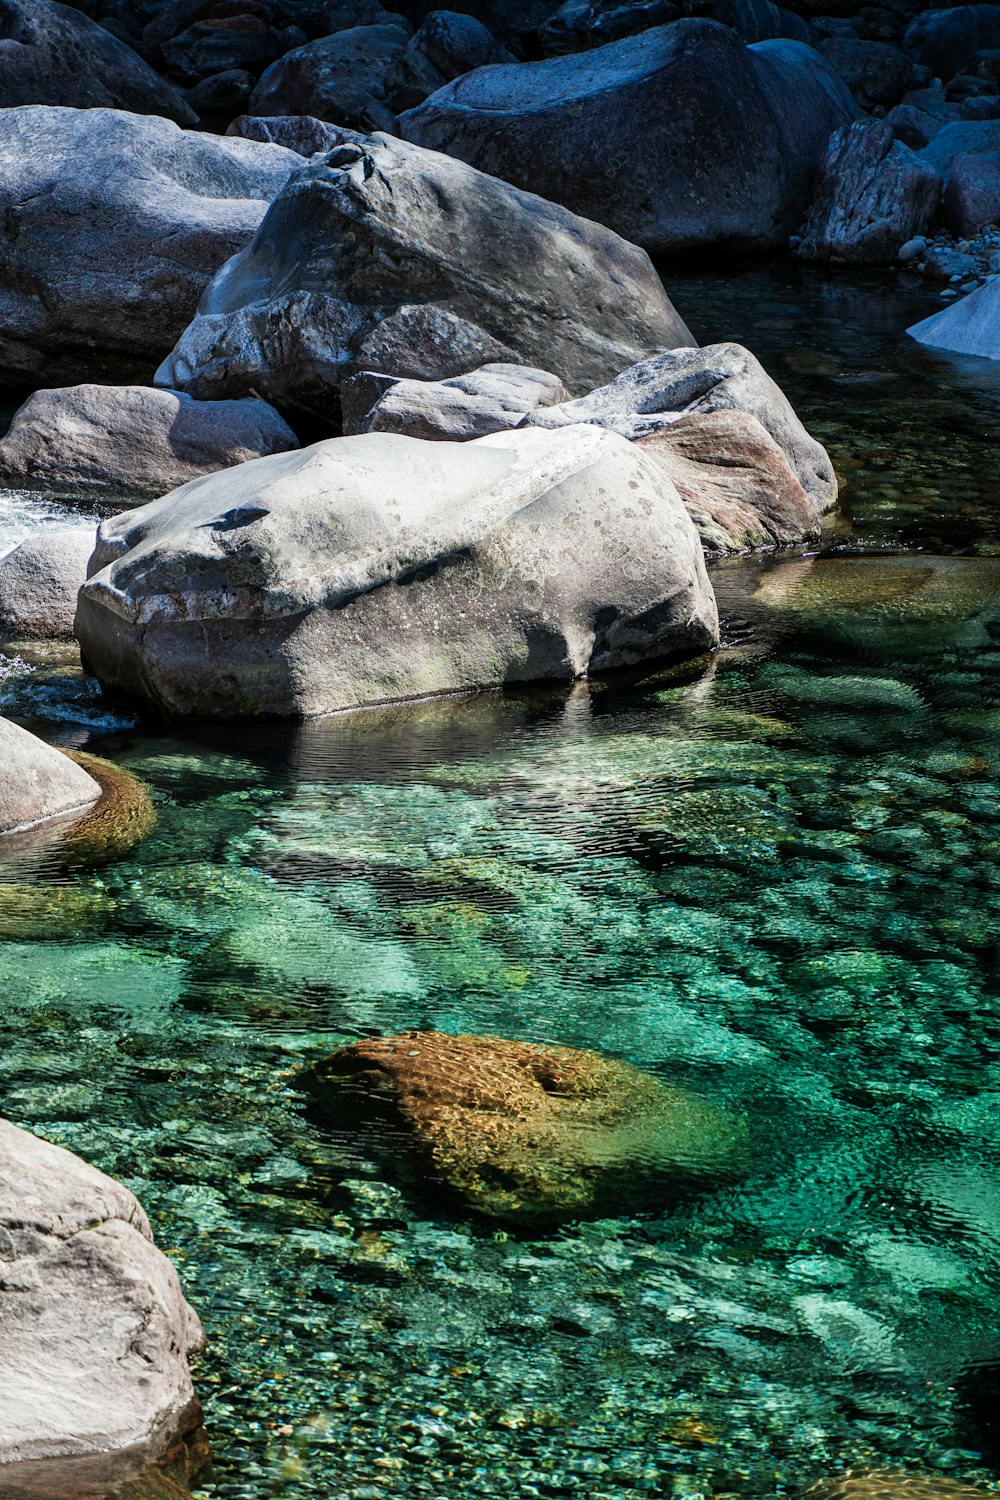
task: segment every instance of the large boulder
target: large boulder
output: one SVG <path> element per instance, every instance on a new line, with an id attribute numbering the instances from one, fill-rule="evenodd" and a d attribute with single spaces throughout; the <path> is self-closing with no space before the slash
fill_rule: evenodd
<path id="1" fill-rule="evenodd" d="M 932 73 L 947 81 L 956 76 L 968 72 L 976 53 L 982 50 L 1000 47 L 1000 4 L 976 4 L 926 11 L 914 18 L 906 30 L 903 43 L 917 62 L 930 68 Z"/>
<path id="2" fill-rule="evenodd" d="M 942 184 L 938 171 L 895 137 L 887 121 L 861 120 L 833 133 L 819 173 L 816 195 L 805 222 L 798 254 L 805 259 L 843 263 L 892 264 L 904 243 L 931 230 L 940 204 Z"/>
<path id="3" fill-rule="evenodd" d="M 163 116 L 188 126 L 196 123 L 196 115 L 178 90 L 161 79 L 129 46 L 76 9 L 48 0 L 2 0 L 0 7 L 0 108 L 39 104 L 120 109 Z"/>
<path id="4" fill-rule="evenodd" d="M 895 105 L 910 85 L 913 73 L 913 63 L 900 49 L 882 42 L 846 36 L 830 38 L 820 44 L 818 50 L 845 83 L 858 103 L 864 108 Z"/>
<path id="5" fill-rule="evenodd" d="M 398 24 L 362 26 L 311 42 L 282 56 L 266 70 L 250 97 L 249 110 L 253 115 L 308 115 L 367 131 L 392 129 L 395 112 L 386 95 L 385 78 L 390 67 L 404 53 L 409 37 L 408 29 Z"/>
<path id="6" fill-rule="evenodd" d="M 96 804 L 102 795 L 102 786 L 78 764 L 9 720 L 0 718 L 0 764 L 4 768 L 0 780 L 0 836 L 11 835 L 51 821 L 77 817 Z M 4 1424 L 0 1422 L 0 1455 L 3 1450 Z M 4 1300 L 0 1299 L 0 1322 Z M 3 1388 L 0 1384 L 0 1402 L 3 1398 Z M 0 1213 L 4 1201 L 0 1197 Z"/>
<path id="7" fill-rule="evenodd" d="M 15 639 L 38 637 L 49 639 L 71 639 L 78 591 L 87 576 L 87 567 L 94 543 L 94 527 L 76 527 L 63 530 L 45 530 L 27 538 L 0 559 L 0 638 Z"/>
<path id="8" fill-rule="evenodd" d="M 199 402 L 176 392 L 141 386 L 103 386 L 90 384 L 35 392 L 16 413 L 6 437 L 0 440 L 0 487 L 39 490 L 61 498 L 101 500 L 121 506 L 145 502 L 202 475 L 299 445 L 294 432 L 268 403 L 252 398 L 235 401 Z"/>
<path id="9" fill-rule="evenodd" d="M 179 1434 L 196 1427 L 200 1416 L 187 1361 L 204 1341 L 198 1319 L 184 1299 L 174 1267 L 155 1246 L 146 1213 L 130 1191 L 66 1151 L 0 1119 L 0 1335 L 4 1371 L 0 1389 L 0 1489 L 4 1494 L 33 1493 L 32 1488 L 18 1489 L 28 1473 L 44 1483 L 46 1471 L 36 1460 L 79 1460 L 85 1474 L 92 1463 L 145 1451 L 153 1459 Z M 106 1492 L 97 1485 L 80 1492 L 70 1482 L 74 1466 L 55 1467 L 68 1481 L 59 1494 Z"/>
<path id="10" fill-rule="evenodd" d="M 103 523 L 77 612 L 76 633 L 89 662 L 105 686 L 145 698 L 167 713 L 203 716 L 310 715 L 363 705 L 545 679 L 563 680 L 704 649 L 717 639 L 717 614 L 695 531 L 678 496 L 652 461 L 618 435 L 578 426 L 569 431 L 504 433 L 467 443 L 428 442 L 382 433 L 335 439 L 193 482 L 161 500 Z"/>
<path id="11" fill-rule="evenodd" d="M 667 297 L 647 255 L 611 231 L 447 157 L 377 133 L 362 145 L 350 144 L 300 167 L 267 215 L 249 247 L 225 265 L 203 297 L 198 314 L 158 373 L 155 382 L 206 399 L 258 394 L 282 409 L 300 407 L 333 421 L 341 383 L 361 369 L 429 380 L 450 378 L 487 363 L 520 362 L 550 370 L 575 392 L 605 381 L 656 349 L 695 344 Z"/>
<path id="12" fill-rule="evenodd" d="M 11 385 L 68 383 L 110 373 L 147 379 L 194 313 L 202 291 L 221 264 L 251 238 L 272 199 L 301 159 L 277 146 L 183 131 L 167 120 L 110 110 L 29 107 L 0 111 L 0 381 Z"/>
<path id="13" fill-rule="evenodd" d="M 802 219 L 818 163 L 832 131 L 857 116 L 857 108 L 841 79 L 816 52 L 798 42 L 776 40 L 747 47 L 732 30 L 709 21 L 690 18 L 592 51 L 521 66 L 480 68 L 455 81 L 400 118 L 400 133 L 408 140 L 445 152 L 610 226 L 650 251 L 669 253 L 721 247 L 762 248 L 782 244 Z"/>
<path id="14" fill-rule="evenodd" d="M 292 49 L 306 43 L 305 33 L 296 26 L 281 28 L 268 22 L 264 14 L 218 14 L 219 6 L 215 13 L 198 20 L 162 45 L 162 55 L 170 73 L 189 85 L 225 71 L 244 70 L 256 73 Z"/>
<path id="15" fill-rule="evenodd" d="M 921 159 L 938 171 L 947 184 L 953 164 L 956 158 L 967 155 L 979 155 L 994 156 L 1000 154 L 1000 120 L 956 121 L 945 123 L 920 152 Z"/>
<path id="16" fill-rule="evenodd" d="M 909 328 L 907 333 L 918 342 L 931 348 L 959 354 L 1000 360 L 1000 279 L 991 279 L 975 291 Z"/>
<path id="17" fill-rule="evenodd" d="M 569 399 L 561 380 L 545 371 L 520 365 L 492 364 L 450 380 L 429 382 L 363 373 L 354 378 L 342 394 L 344 432 L 393 432 L 422 439 L 464 441 L 516 427 L 529 412 Z"/>
<path id="18" fill-rule="evenodd" d="M 443 10 L 431 13 L 407 44 L 405 51 L 390 65 L 385 78 L 386 93 L 394 110 L 399 111 L 412 107 L 451 80 L 477 67 L 501 63 L 515 63 L 515 58 L 480 21 L 471 16 Z"/>
<path id="19" fill-rule="evenodd" d="M 739 345 L 726 343 L 698 349 L 679 349 L 651 358 L 622 373 L 617 379 L 577 400 L 536 409 L 523 419 L 525 425 L 555 427 L 578 423 L 592 423 L 636 441 L 655 435 L 682 416 L 733 410 L 753 415 L 782 451 L 806 493 L 811 497 L 817 515 L 834 504 L 839 490 L 832 463 L 824 448 L 807 432 L 785 395 L 751 352 Z"/>
<path id="20" fill-rule="evenodd" d="M 948 186 L 944 202 L 945 219 L 949 228 L 958 238 L 972 238 L 978 236 L 986 226 L 1000 224 L 1000 156 L 972 155 L 957 155 L 952 161 Z"/>
<path id="21" fill-rule="evenodd" d="M 336 1122 L 357 1133 L 390 1131 L 398 1166 L 415 1156 L 421 1178 L 456 1194 L 466 1206 L 490 1218 L 526 1224 L 547 1223 L 614 1210 L 629 1211 L 738 1173 L 747 1163 L 745 1123 L 699 1097 L 670 1086 L 637 1068 L 595 1052 L 521 1042 L 490 1036 L 456 1036 L 430 1031 L 366 1039 L 344 1048 L 310 1069 L 303 1080 Z"/>

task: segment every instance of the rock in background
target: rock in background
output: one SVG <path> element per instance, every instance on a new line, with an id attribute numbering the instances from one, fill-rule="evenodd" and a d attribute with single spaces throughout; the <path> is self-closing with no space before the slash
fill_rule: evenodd
<path id="1" fill-rule="evenodd" d="M 16 640 L 34 637 L 49 639 L 72 639 L 78 591 L 85 580 L 95 538 L 93 526 L 61 530 L 49 530 L 28 538 L 0 559 L 0 637 Z"/>

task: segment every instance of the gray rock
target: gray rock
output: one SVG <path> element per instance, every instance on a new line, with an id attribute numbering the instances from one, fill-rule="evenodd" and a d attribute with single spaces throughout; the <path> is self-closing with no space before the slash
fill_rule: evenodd
<path id="1" fill-rule="evenodd" d="M 655 434 L 681 416 L 728 410 L 743 411 L 754 416 L 787 457 L 793 472 L 820 511 L 834 504 L 839 490 L 833 466 L 825 450 L 807 432 L 786 397 L 749 350 L 729 342 L 698 349 L 678 349 L 647 360 L 624 372 L 614 382 L 577 400 L 535 411 L 524 419 L 525 425 L 552 427 L 575 423 L 593 423 L 637 441 Z"/>
<path id="2" fill-rule="evenodd" d="M 232 116 L 240 113 L 245 108 L 255 81 L 252 74 L 244 70 L 228 70 L 208 76 L 188 90 L 188 100 L 200 118 L 210 115 Z"/>
<path id="3" fill-rule="evenodd" d="M 782 244 L 799 223 L 808 202 L 813 177 L 832 130 L 857 116 L 857 108 L 842 81 L 817 53 L 799 43 L 779 39 L 746 47 L 730 29 L 692 18 L 591 51 L 515 67 L 478 69 L 453 82 L 400 118 L 399 131 L 408 140 L 440 150 L 606 224 L 649 250 L 666 253 L 721 246 L 767 247 Z"/>
<path id="4" fill-rule="evenodd" d="M 8 720 L 0 718 L 0 764 L 4 767 L 0 780 L 0 835 L 7 836 L 52 821 L 80 814 L 95 804 L 102 794 L 100 785 L 74 761 Z M 7 1438 L 7 1422 L 0 1420 L 0 1463 Z M 0 1413 L 7 1394 L 7 1351 L 5 1347 L 5 1380 L 0 1389 Z M 4 1208 L 12 1200 L 0 1193 L 0 1225 Z M 3 1307 L 10 1299 L 0 1299 L 0 1332 L 3 1327 Z M 0 1151 L 0 1183 L 3 1176 L 3 1157 Z M 0 1289 L 4 1281 L 0 1272 Z"/>
<path id="5" fill-rule="evenodd" d="M 225 259 L 247 243 L 299 157 L 272 145 L 182 131 L 167 120 L 109 110 L 27 107 L 0 111 L 0 381 L 16 385 L 68 383 L 108 374 L 147 378 L 189 320 L 208 281 Z"/>
<path id="6" fill-rule="evenodd" d="M 654 350 L 695 343 L 671 305 L 646 255 L 608 230 L 447 157 L 377 134 L 360 146 L 345 146 L 300 168 L 268 214 L 250 247 L 226 265 L 204 296 L 197 316 L 157 375 L 155 382 L 206 399 L 255 392 L 283 409 L 297 406 L 335 420 L 341 383 L 362 369 L 433 380 L 458 376 L 485 363 L 518 362 L 549 369 L 574 392 L 602 383 Z"/>
<path id="7" fill-rule="evenodd" d="M 278 59 L 265 71 L 250 98 L 249 113 L 260 115 L 309 115 L 361 130 L 391 130 L 395 114 L 385 91 L 385 76 L 392 63 L 404 53 L 409 35 L 406 29 L 395 24 L 357 27 L 304 45 Z"/>
<path id="8" fill-rule="evenodd" d="M 819 535 L 822 508 L 804 489 L 780 447 L 750 412 L 721 409 L 683 416 L 638 441 L 643 450 L 660 465 L 680 495 L 696 527 L 705 552 L 715 556 L 797 542 Z"/>
<path id="9" fill-rule="evenodd" d="M 976 275 L 977 267 L 975 259 L 971 255 L 945 245 L 934 245 L 927 249 L 919 268 L 924 276 L 941 281 L 950 281 L 956 278 L 964 278 Z"/>
<path id="10" fill-rule="evenodd" d="M 465 441 L 516 427 L 527 413 L 569 399 L 561 380 L 545 371 L 517 365 L 493 364 L 446 381 L 432 382 L 359 374 L 342 393 L 345 432 L 392 432 L 429 440 Z"/>
<path id="11" fill-rule="evenodd" d="M 92 527 L 61 530 L 47 530 L 25 540 L 0 559 L 0 637 L 15 639 L 38 637 L 50 639 L 72 639 L 78 590 L 86 578 L 89 559 L 93 550 L 95 535 Z"/>
<path id="12" fill-rule="evenodd" d="M 162 45 L 162 55 L 169 72 L 185 83 L 192 84 L 219 72 L 238 69 L 256 73 L 289 51 L 308 42 L 305 34 L 297 25 L 281 29 L 250 13 L 242 16 L 210 16 L 195 23 Z"/>
<path id="13" fill-rule="evenodd" d="M 298 440 L 289 426 L 268 403 L 252 398 L 237 401 L 199 402 L 173 391 L 137 386 L 81 386 L 35 392 L 16 414 L 6 437 L 0 441 L 0 487 L 39 490 L 67 499 L 101 500 L 121 506 L 145 502 L 200 476 L 265 455 L 298 447 Z"/>
<path id="14" fill-rule="evenodd" d="M 944 201 L 945 219 L 952 233 L 961 237 L 976 236 L 987 226 L 1000 223 L 1000 156 L 957 155 L 952 161 L 949 182 Z"/>
<path id="15" fill-rule="evenodd" d="M 911 326 L 907 331 L 910 336 L 926 346 L 954 353 L 1000 360 L 1000 278 L 988 281 L 980 288 L 939 312 Z"/>
<path id="16" fill-rule="evenodd" d="M 189 126 L 197 122 L 195 113 L 178 90 L 161 79 L 128 45 L 78 11 L 50 0 L 4 0 L 0 17 L 0 108 L 37 104 L 122 109 L 163 116 Z"/>
<path id="17" fill-rule="evenodd" d="M 267 117 L 240 115 L 228 125 L 226 135 L 275 144 L 308 158 L 321 153 L 326 153 L 344 144 L 363 144 L 368 138 L 361 133 L 309 116 L 273 116 Z"/>
<path id="18" fill-rule="evenodd" d="M 906 30 L 903 44 L 918 62 L 929 67 L 934 75 L 946 80 L 966 72 L 978 50 L 1000 46 L 1000 4 L 977 4 L 927 11 L 915 17 Z"/>
<path id="19" fill-rule="evenodd" d="M 922 159 L 937 170 L 947 185 L 953 160 L 960 155 L 1000 155 L 1000 121 L 958 121 L 946 123 L 921 152 Z"/>
<path id="20" fill-rule="evenodd" d="M 846 38 L 832 38 L 820 44 L 819 51 L 844 81 L 862 108 L 869 109 L 877 105 L 890 106 L 896 104 L 910 85 L 913 71 L 912 61 L 899 49 L 881 42 Z"/>
<path id="21" fill-rule="evenodd" d="M 925 236 L 915 236 L 900 246 L 897 257 L 898 261 L 902 264 L 909 264 L 919 259 L 927 250 L 928 242 Z"/>
<path id="22" fill-rule="evenodd" d="M 513 55 L 474 17 L 449 11 L 436 11 L 428 15 L 419 29 L 409 41 L 405 50 L 388 68 L 385 78 L 386 94 L 394 110 L 399 111 L 412 107 L 449 81 L 477 67 L 495 64 L 515 63 Z"/>
<path id="23" fill-rule="evenodd" d="M 884 265 L 894 262 L 902 245 L 932 228 L 940 203 L 942 187 L 939 173 L 895 137 L 887 121 L 863 120 L 834 132 L 820 170 L 816 194 L 803 228 L 797 255 L 808 260 Z"/>
<path id="24" fill-rule="evenodd" d="M 75 630 L 89 662 L 104 684 L 147 699 L 169 714 L 206 716 L 307 715 L 450 692 L 547 679 L 563 680 L 705 649 L 717 639 L 717 615 L 696 532 L 675 490 L 652 460 L 616 434 L 580 425 L 569 430 L 502 433 L 467 443 L 424 442 L 383 432 L 337 439 L 197 481 L 146 507 L 102 523 L 90 579 L 81 591 Z"/>
<path id="25" fill-rule="evenodd" d="M 149 1450 L 151 1456 L 198 1421 L 198 1409 L 186 1361 L 204 1342 L 198 1318 L 184 1300 L 174 1267 L 155 1246 L 147 1217 L 132 1192 L 64 1150 L 0 1120 L 0 1291 L 0 1338 L 4 1351 L 4 1376 L 0 1394 L 0 1482 L 17 1490 L 18 1462 Z"/>
<path id="26" fill-rule="evenodd" d="M 921 151 L 943 127 L 943 120 L 912 105 L 901 104 L 894 107 L 886 116 L 886 120 L 897 139 L 914 151 Z"/>

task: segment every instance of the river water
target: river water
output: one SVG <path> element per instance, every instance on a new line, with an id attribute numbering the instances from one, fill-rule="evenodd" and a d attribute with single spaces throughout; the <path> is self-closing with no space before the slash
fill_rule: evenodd
<path id="1" fill-rule="evenodd" d="M 670 275 L 667 286 L 702 341 L 729 337 L 752 346 L 832 453 L 846 483 L 841 513 L 810 552 L 732 561 L 713 570 L 725 624 L 722 651 L 642 683 L 441 702 L 293 725 L 166 730 L 109 706 L 68 652 L 9 647 L 0 663 L 0 709 L 58 744 L 87 747 L 141 774 L 158 804 L 158 831 L 122 862 L 95 870 L 0 873 L 0 1109 L 126 1181 L 140 1196 L 210 1337 L 195 1374 L 215 1455 L 215 1477 L 198 1495 L 269 1500 L 559 1496 L 774 1495 L 844 1466 L 904 1466 L 1000 1485 L 1000 507 L 996 474 L 1000 368 L 931 355 L 905 342 L 900 330 L 936 305 L 924 289 L 881 276 L 841 278 L 767 265 L 723 275 Z M 604 1049 L 744 1114 L 754 1147 L 746 1179 L 666 1206 L 536 1233 L 502 1232 L 396 1180 L 360 1140 L 326 1130 L 295 1084 L 304 1065 L 357 1036 L 423 1026 Z M 0 500 L 0 544 L 52 519 L 44 504 Z"/>

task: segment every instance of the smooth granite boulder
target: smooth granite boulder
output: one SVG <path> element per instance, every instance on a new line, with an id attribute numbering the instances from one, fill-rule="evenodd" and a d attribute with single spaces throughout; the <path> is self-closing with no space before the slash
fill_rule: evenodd
<path id="1" fill-rule="evenodd" d="M 145 699 L 170 714 L 306 716 L 365 705 L 544 679 L 564 680 L 705 649 L 717 640 L 717 615 L 697 536 L 678 496 L 652 461 L 618 435 L 579 425 L 571 430 L 503 433 L 466 443 L 425 442 L 384 432 L 334 439 L 193 482 L 147 507 L 104 521 L 78 608 L 75 631 L 90 665 L 105 685 Z"/>
<path id="2" fill-rule="evenodd" d="M 424 1031 L 366 1039 L 343 1048 L 309 1070 L 302 1080 L 339 1127 L 392 1139 L 396 1169 L 415 1157 L 420 1181 L 447 1190 L 471 1209 L 492 1219 L 524 1224 L 543 1224 L 666 1201 L 683 1191 L 740 1175 L 748 1159 L 746 1123 L 698 1096 L 669 1086 L 638 1068 L 595 1052 L 514 1041 L 492 1036 L 456 1036 Z"/>
<path id="3" fill-rule="evenodd" d="M 0 442 L 0 487 L 37 490 L 66 499 L 101 500 L 123 506 L 144 503 L 204 474 L 299 446 L 294 432 L 268 403 L 251 398 L 237 401 L 199 402 L 176 392 L 141 386 L 90 385 L 36 391 L 15 415 L 7 435 Z"/>
<path id="4" fill-rule="evenodd" d="M 130 1191 L 66 1151 L 0 1119 L 0 1346 L 3 1350 L 3 1380 L 0 1384 L 0 1494 L 17 1494 L 22 1461 L 38 1483 L 46 1472 L 36 1461 L 147 1453 L 153 1460 L 178 1435 L 197 1426 L 200 1416 L 187 1361 L 203 1344 L 199 1320 L 184 1299 L 174 1267 L 155 1246 L 144 1210 Z"/>
<path id="5" fill-rule="evenodd" d="M 55 820 L 78 816 L 94 805 L 102 795 L 101 785 L 77 763 L 9 720 L 0 718 L 0 765 L 4 769 L 0 779 L 0 835 L 10 835 Z M 0 1421 L 0 1454 L 3 1446 L 3 1425 Z M 4 1397 L 0 1385 L 0 1404 Z"/>
<path id="6" fill-rule="evenodd" d="M 731 410 L 747 412 L 756 419 L 784 453 L 796 477 L 817 508 L 817 514 L 833 505 L 839 489 L 831 460 L 821 445 L 807 432 L 785 395 L 749 350 L 729 342 L 696 349 L 677 349 L 637 364 L 609 384 L 580 399 L 535 410 L 522 420 L 526 426 L 553 427 L 576 423 L 593 423 L 637 441 L 655 434 L 681 416 Z"/>
<path id="7" fill-rule="evenodd" d="M 12 385 L 68 383 L 110 373 L 148 379 L 193 314 L 203 289 L 222 263 L 249 240 L 300 157 L 277 146 L 183 131 L 167 120 L 110 110 L 27 107 L 0 111 L 0 382 Z"/>
<path id="8" fill-rule="evenodd" d="M 28 105 L 51 105 L 121 109 L 168 117 L 183 125 L 195 125 L 197 117 L 180 91 L 160 78 L 127 44 L 77 10 L 50 0 L 4 0 L 0 8 L 0 108 Z"/>
<path id="9" fill-rule="evenodd" d="M 889 122 L 865 119 L 833 133 L 819 173 L 815 197 L 805 221 L 797 254 L 807 260 L 886 265 L 894 263 L 902 244 L 931 230 L 941 201 L 942 184 L 938 171 L 895 137 Z"/>
<path id="10" fill-rule="evenodd" d="M 227 126 L 226 135 L 276 144 L 307 158 L 329 152 L 338 146 L 351 143 L 363 145 L 367 138 L 363 134 L 308 115 L 280 116 L 266 116 L 240 115 Z"/>
<path id="11" fill-rule="evenodd" d="M 468 440 L 516 427 L 527 413 L 568 400 L 568 393 L 560 380 L 546 371 L 518 365 L 492 364 L 447 381 L 427 382 L 361 373 L 341 392 L 345 432 L 393 432 L 429 440 Z"/>
<path id="12" fill-rule="evenodd" d="M 385 79 L 390 66 L 404 53 L 409 37 L 409 29 L 397 24 L 361 26 L 309 43 L 282 56 L 264 72 L 250 98 L 249 112 L 256 115 L 308 115 L 366 131 L 392 129 L 395 112 L 386 94 Z"/>
<path id="13" fill-rule="evenodd" d="M 656 349 L 690 346 L 695 342 L 666 295 L 646 254 L 611 231 L 446 156 L 378 134 L 299 167 L 246 250 L 226 263 L 202 299 L 198 314 L 157 374 L 155 383 L 208 399 L 256 394 L 284 410 L 298 406 L 335 424 L 341 383 L 361 370 L 429 380 L 448 379 L 488 363 L 519 362 L 549 370 L 577 393 L 607 380 Z"/>
<path id="14" fill-rule="evenodd" d="M 991 359 L 1000 359 L 1000 279 L 992 279 L 973 292 L 907 329 L 907 333 L 918 342 L 933 349 Z"/>
<path id="15" fill-rule="evenodd" d="M 71 639 L 78 592 L 87 575 L 87 566 L 94 546 L 95 528 L 87 526 L 63 530 L 46 530 L 27 538 L 0 559 L 0 638 L 15 639 L 38 637 L 49 639 Z"/>
<path id="16" fill-rule="evenodd" d="M 733 31 L 709 20 L 687 19 L 587 52 L 525 65 L 477 69 L 450 84 L 401 117 L 399 128 L 405 139 L 450 154 L 607 225 L 648 250 L 661 253 L 741 247 L 764 248 L 781 244 L 798 226 L 809 199 L 814 174 L 832 131 L 857 116 L 857 107 L 837 73 L 813 50 L 796 41 L 774 40 L 747 47 Z"/>

